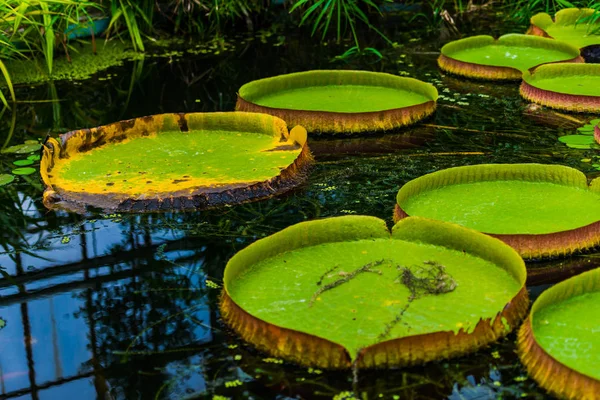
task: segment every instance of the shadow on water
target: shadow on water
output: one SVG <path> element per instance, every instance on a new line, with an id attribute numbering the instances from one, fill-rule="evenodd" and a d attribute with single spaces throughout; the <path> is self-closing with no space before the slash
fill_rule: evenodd
<path id="1" fill-rule="evenodd" d="M 400 185 L 423 174 L 453 166 L 492 162 L 537 162 L 565 164 L 592 174 L 591 166 L 581 161 L 590 151 L 569 149 L 557 142 L 557 136 L 573 132 L 578 117 L 529 108 L 519 96 L 517 85 L 467 82 L 439 73 L 435 64 L 441 42 L 436 33 L 391 31 L 389 35 L 401 44 L 386 50 L 380 63 L 368 58 L 332 61 L 341 49 L 264 31 L 252 38 L 235 37 L 226 51 L 193 54 L 184 48 L 170 56 L 148 57 L 102 72 L 90 80 L 18 88 L 19 103 L 13 112 L 5 113 L 1 121 L 0 142 L 12 145 L 75 129 L 154 113 L 233 110 L 239 85 L 261 77 L 314 68 L 357 68 L 409 75 L 435 84 L 441 95 L 437 112 L 421 124 L 392 133 L 372 137 L 316 138 L 313 148 L 318 162 L 306 184 L 281 198 L 198 213 L 131 215 L 90 214 L 84 217 L 44 209 L 41 200 L 42 187 L 36 175 L 18 177 L 12 184 L 0 188 L 0 267 L 0 397 L 13 399 L 88 398 L 295 398 L 351 398 L 352 374 L 297 367 L 260 353 L 243 343 L 224 326 L 218 316 L 220 281 L 226 261 L 237 251 L 256 240 L 292 224 L 314 218 L 352 214 L 374 215 L 391 222 L 396 193 Z M 515 354 L 515 334 L 468 357 L 391 371 L 360 371 L 357 395 L 361 398 L 448 399 L 517 398 L 545 398 L 545 394 L 526 375 Z M 536 271 L 531 288 L 533 297 L 554 282 L 539 271 L 550 269 L 560 278 L 597 265 L 597 255 L 591 254 L 529 266 Z M 2 172 L 9 172 L 16 155 L 1 155 Z M 473 32 L 489 31 L 480 26 L 468 28 Z M 504 32 L 501 25 L 492 27 L 495 32 Z"/>

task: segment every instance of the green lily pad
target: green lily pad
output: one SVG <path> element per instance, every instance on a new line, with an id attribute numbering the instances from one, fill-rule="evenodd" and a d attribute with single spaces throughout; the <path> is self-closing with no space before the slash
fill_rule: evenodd
<path id="1" fill-rule="evenodd" d="M 277 118 L 262 114 L 238 113 L 199 114 L 166 114 L 132 120 L 93 129 L 70 132 L 61 136 L 61 143 L 52 138 L 47 141 L 41 164 L 41 171 L 47 192 L 44 198 L 53 200 L 45 205 L 50 207 L 60 198 L 62 207 L 68 206 L 68 201 L 78 205 L 87 204 L 107 210 L 136 211 L 163 209 L 196 209 L 243 202 L 267 197 L 291 189 L 304 179 L 306 170 L 312 159 L 306 144 L 306 131 L 300 126 L 288 133 L 285 123 Z"/>
<path id="2" fill-rule="evenodd" d="M 591 145 L 595 144 L 595 140 L 594 140 L 593 136 L 587 135 L 566 135 L 558 138 L 559 141 L 568 145 Z"/>
<path id="3" fill-rule="evenodd" d="M 390 234 L 384 221 L 373 217 L 347 216 L 297 224 L 249 246 L 234 256 L 226 266 L 224 281 L 225 295 L 221 305 L 222 315 L 244 338 L 267 352 L 308 365 L 346 369 L 355 362 L 364 367 L 407 365 L 469 352 L 510 331 L 523 312 L 527 301 L 524 289 L 525 271 L 523 262 L 514 251 L 499 241 L 456 225 L 418 218 L 410 218 L 397 224 Z"/>
<path id="4" fill-rule="evenodd" d="M 403 186 L 398 193 L 395 220 L 408 216 L 419 216 L 456 223 L 495 236 L 513 246 L 524 258 L 536 258 L 556 256 L 593 247 L 600 242 L 600 229 L 588 228 L 593 224 L 600 224 L 600 191 L 596 181 L 588 187 L 586 177 L 579 171 L 565 166 L 535 164 L 484 164 L 442 170 L 414 179 Z M 588 136 L 577 136 L 589 140 L 594 140 Z"/>
<path id="5" fill-rule="evenodd" d="M 414 79 L 383 73 L 360 71 L 315 70 L 278 76 L 250 82 L 240 87 L 236 110 L 267 113 L 281 118 L 291 125 L 300 124 L 312 132 L 344 133 L 393 129 L 416 121 L 427 116 L 433 112 L 438 94 L 433 85 Z"/>
<path id="6" fill-rule="evenodd" d="M 590 121 L 589 124 L 593 126 L 600 125 L 600 119 L 594 119 Z"/>
<path id="7" fill-rule="evenodd" d="M 577 129 L 578 133 L 582 135 L 593 135 L 594 133 L 594 127 L 595 126 L 587 124 L 589 125 L 585 125 Z"/>
<path id="8" fill-rule="evenodd" d="M 582 399 L 593 399 L 600 391 L 600 327 L 600 269 L 595 269 L 566 280 L 543 292 L 532 306 L 531 313 L 519 332 L 518 352 L 530 375 L 541 385 L 559 398 Z"/>
<path id="9" fill-rule="evenodd" d="M 516 34 L 507 34 L 496 40 L 490 36 L 484 35 L 471 37 L 451 42 L 442 47 L 438 63 L 441 69 L 449 72 L 468 77 L 487 79 L 508 80 L 520 79 L 523 73 L 540 64 L 570 61 L 581 61 L 578 49 L 566 43 L 540 37 Z"/>
<path id="10" fill-rule="evenodd" d="M 8 174 L 0 174 L 0 186 L 3 186 L 9 184 L 13 182 L 15 178 L 14 175 Z"/>
<path id="11" fill-rule="evenodd" d="M 28 167 L 24 167 L 22 168 L 17 168 L 12 170 L 12 173 L 16 175 L 28 175 L 32 174 L 36 172 L 36 169 L 34 168 Z"/>
<path id="12" fill-rule="evenodd" d="M 528 33 L 541 36 L 547 36 L 573 45 L 580 49 L 592 45 L 600 45 L 600 35 L 595 33 L 600 27 L 600 21 L 593 24 L 585 23 L 583 19 L 594 14 L 595 10 L 588 8 L 581 9 L 575 8 L 567 8 L 557 12 L 554 20 L 546 13 L 541 13 L 537 14 L 531 18 L 531 26 Z"/>
<path id="13" fill-rule="evenodd" d="M 2 150 L 1 153 L 5 153 L 24 154 L 35 152 L 40 150 L 41 148 L 41 144 L 37 142 L 34 141 L 34 143 L 26 143 L 18 145 L 11 146 L 7 148 Z"/>
<path id="14" fill-rule="evenodd" d="M 550 64 L 540 66 L 532 72 L 527 71 L 523 75 L 523 82 L 520 89 L 521 94 L 528 100 L 550 107 L 580 112 L 600 112 L 600 68 L 600 64 Z"/>
<path id="15" fill-rule="evenodd" d="M 17 166 L 26 166 L 31 165 L 35 162 L 33 160 L 25 159 L 23 160 L 19 160 L 13 161 L 13 164 Z"/>
<path id="16" fill-rule="evenodd" d="M 37 161 L 39 161 L 41 157 L 39 156 L 41 155 L 36 154 L 35 155 L 31 155 L 27 157 L 28 160 Z"/>

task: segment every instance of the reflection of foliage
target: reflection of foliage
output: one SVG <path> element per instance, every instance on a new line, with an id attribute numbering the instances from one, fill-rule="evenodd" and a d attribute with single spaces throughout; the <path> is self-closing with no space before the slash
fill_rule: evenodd
<path id="1" fill-rule="evenodd" d="M 1 316 L 0 319 L 0 330 L 4 328 L 6 325 L 6 320 L 4 320 Z"/>

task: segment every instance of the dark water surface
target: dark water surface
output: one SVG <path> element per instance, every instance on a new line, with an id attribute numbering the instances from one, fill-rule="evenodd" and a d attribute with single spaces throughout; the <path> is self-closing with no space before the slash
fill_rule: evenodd
<path id="1" fill-rule="evenodd" d="M 591 164 L 580 160 L 593 157 L 593 151 L 569 149 L 557 141 L 558 135 L 571 134 L 590 116 L 558 114 L 545 109 L 534 114 L 519 96 L 517 83 L 501 84 L 466 81 L 441 74 L 436 68 L 437 49 L 448 39 L 422 30 L 410 33 L 390 30 L 390 36 L 401 45 L 385 51 L 383 61 L 363 56 L 347 62 L 330 60 L 344 49 L 318 45 L 317 41 L 261 31 L 253 40 L 231 38 L 231 49 L 195 54 L 182 50 L 165 57 L 149 57 L 108 70 L 85 82 L 61 82 L 17 89 L 20 101 L 54 101 L 19 104 L 13 111 L 7 110 L 0 121 L 0 143 L 17 144 L 74 129 L 155 113 L 233 110 L 237 88 L 247 81 L 272 75 L 315 68 L 358 68 L 407 75 L 435 83 L 442 97 L 435 115 L 421 124 L 388 135 L 309 141 L 318 162 L 306 184 L 288 195 L 266 201 L 204 212 L 137 215 L 77 215 L 46 210 L 41 203 L 42 187 L 37 174 L 18 178 L 14 183 L 0 188 L 0 264 L 10 277 L 0 280 L 0 327 L 0 370 L 0 398 L 20 399 L 285 398 L 350 398 L 353 387 L 351 373 L 321 371 L 294 366 L 260 353 L 237 339 L 220 320 L 217 306 L 224 265 L 236 251 L 291 224 L 315 218 L 363 213 L 383 218 L 391 225 L 395 194 L 402 184 L 426 173 L 453 166 L 491 162 L 537 162 L 563 164 L 581 169 L 591 177 L 597 175 Z M 355 395 L 359 398 L 428 399 L 546 398 L 547 394 L 528 378 L 515 353 L 515 333 L 502 341 L 467 357 L 432 363 L 419 367 L 380 371 L 360 371 Z M 598 255 L 590 254 L 559 261 L 528 265 L 536 271 L 529 285 L 533 298 L 557 279 L 597 265 Z M 504 33 L 510 30 L 485 22 L 464 27 L 466 33 Z M 0 156 L 1 173 L 11 171 L 12 155 Z"/>

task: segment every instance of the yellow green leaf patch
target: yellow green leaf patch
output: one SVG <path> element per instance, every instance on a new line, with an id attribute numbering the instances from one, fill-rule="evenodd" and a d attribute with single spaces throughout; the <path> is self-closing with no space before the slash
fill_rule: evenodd
<path id="1" fill-rule="evenodd" d="M 270 116 L 244 113 L 218 113 L 199 115 L 165 115 L 130 121 L 63 135 L 61 144 L 51 141 L 43 157 L 55 160 L 47 171 L 47 183 L 52 186 L 52 191 L 79 200 L 90 199 L 90 204 L 106 208 L 119 208 L 126 201 L 157 201 L 151 208 L 170 208 L 162 204 L 166 200 L 171 207 L 175 198 L 182 198 L 188 202 L 188 206 L 174 208 L 200 208 L 210 202 L 207 194 L 219 195 L 223 192 L 242 191 L 249 187 L 271 181 L 287 171 L 289 180 L 303 172 L 306 161 L 310 161 L 310 154 L 305 146 L 306 134 L 299 126 L 291 137 L 283 121 Z M 247 201 L 259 194 L 245 191 L 238 200 Z M 273 194 L 265 187 L 263 197 Z M 231 194 L 231 202 L 236 203 L 235 194 Z M 193 198 L 203 194 L 205 199 Z M 43 159 L 42 165 L 48 167 Z"/>

